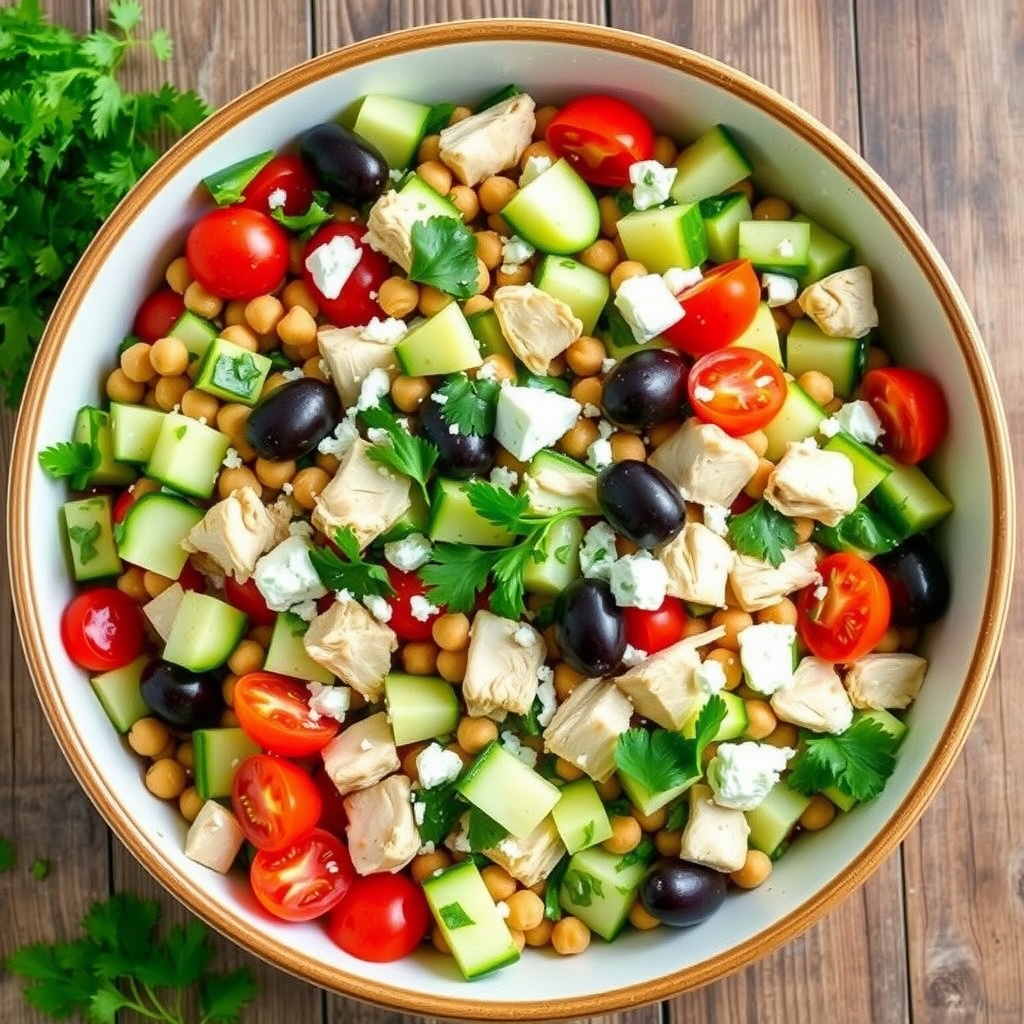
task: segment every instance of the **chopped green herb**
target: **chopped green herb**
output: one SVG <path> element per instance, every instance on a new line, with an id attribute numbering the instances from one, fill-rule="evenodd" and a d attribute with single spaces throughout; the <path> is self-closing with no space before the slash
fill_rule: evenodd
<path id="1" fill-rule="evenodd" d="M 728 521 L 728 534 L 733 546 L 739 553 L 767 562 L 777 569 L 785 559 L 785 552 L 796 547 L 797 539 L 796 530 L 792 520 L 778 511 L 762 498 L 744 512 L 730 517 Z"/>
<path id="2" fill-rule="evenodd" d="M 212 384 L 235 395 L 247 396 L 253 388 L 253 383 L 263 375 L 251 352 L 244 352 L 234 356 L 224 355 L 218 357 L 213 367 Z"/>
<path id="3" fill-rule="evenodd" d="M 202 180 L 216 203 L 221 206 L 241 202 L 244 197 L 244 190 L 275 154 L 272 149 L 259 154 L 245 158 L 206 176 Z"/>
<path id="4" fill-rule="evenodd" d="M 582 840 L 582 847 L 588 847 L 593 845 L 596 826 L 596 824 L 592 819 L 584 826 Z"/>
<path id="5" fill-rule="evenodd" d="M 653 857 L 655 850 L 653 842 L 650 838 L 644 837 L 634 849 L 623 855 L 615 865 L 614 869 L 617 873 L 637 863 L 646 863 Z"/>
<path id="6" fill-rule="evenodd" d="M 682 829 L 684 827 L 689 816 L 689 806 L 687 800 L 683 799 L 678 801 L 671 805 L 667 816 L 665 828 L 671 831 Z"/>
<path id="7" fill-rule="evenodd" d="M 452 114 L 456 108 L 456 104 L 449 102 L 442 102 L 431 106 L 423 132 L 424 136 L 439 134 L 442 129 L 448 125 Z"/>
<path id="8" fill-rule="evenodd" d="M 50 868 L 49 862 L 42 858 L 36 858 L 29 867 L 29 872 L 35 881 L 42 881 L 48 876 Z"/>
<path id="9" fill-rule="evenodd" d="M 887 553 L 900 543 L 900 537 L 884 519 L 864 505 L 859 505 L 832 527 L 816 522 L 813 533 L 813 540 L 835 551 L 850 551 L 867 555 Z"/>
<path id="10" fill-rule="evenodd" d="M 174 435 L 179 441 L 184 438 L 187 432 L 187 426 L 183 424 L 174 430 Z"/>
<path id="11" fill-rule="evenodd" d="M 420 789 L 415 792 L 415 803 L 424 805 L 423 821 L 418 827 L 421 843 L 439 844 L 449 835 L 467 806 L 460 800 L 454 782 L 448 782 L 428 789 Z"/>
<path id="12" fill-rule="evenodd" d="M 564 875 L 563 884 L 567 891 L 569 902 L 579 907 L 587 907 L 592 904 L 594 895 L 603 897 L 603 889 L 601 880 L 590 874 L 577 869 L 571 869 Z"/>
<path id="13" fill-rule="evenodd" d="M 76 525 L 71 526 L 68 532 L 71 540 L 77 545 L 79 550 L 78 557 L 79 564 L 84 566 L 98 555 L 98 550 L 95 543 L 101 537 L 101 527 L 99 522 L 94 522 L 91 527 Z"/>
<path id="14" fill-rule="evenodd" d="M 330 196 L 327 192 L 316 191 L 308 208 L 303 214 L 292 215 L 286 214 L 282 208 L 276 208 L 271 211 L 271 216 L 286 228 L 299 234 L 304 238 L 310 237 L 320 225 L 332 220 L 333 216 L 330 210 Z"/>
<path id="15" fill-rule="evenodd" d="M 465 299 L 477 294 L 477 264 L 476 239 L 472 230 L 460 220 L 445 216 L 433 216 L 427 220 L 414 223 L 411 231 L 412 261 L 408 275 L 410 280 L 436 287 L 441 291 L 460 299 Z"/>
<path id="16" fill-rule="evenodd" d="M 488 436 L 493 432 L 499 388 L 497 380 L 471 379 L 464 373 L 451 374 L 436 392 L 444 398 L 441 408 L 442 416 L 447 423 L 457 426 L 462 435 Z"/>
<path id="17" fill-rule="evenodd" d="M 455 902 L 438 908 L 438 913 L 444 925 L 451 930 L 455 930 L 460 928 L 474 925 L 476 923 L 466 912 L 459 902 Z"/>
<path id="18" fill-rule="evenodd" d="M 468 841 L 472 851 L 476 852 L 494 848 L 508 835 L 508 831 L 479 808 L 472 806 L 469 811 L 468 826 Z"/>
<path id="19" fill-rule="evenodd" d="M 548 876 L 545 886 L 544 899 L 545 908 L 544 915 L 547 919 L 554 921 L 560 920 L 562 916 L 562 909 L 560 901 L 560 890 L 562 882 L 570 863 L 570 858 L 566 854 L 556 865 Z"/>
<path id="20" fill-rule="evenodd" d="M 56 479 L 68 479 L 71 490 L 81 490 L 85 488 L 92 473 L 99 466 L 101 457 L 98 448 L 83 442 L 59 442 L 39 452 L 38 457 L 42 469 L 50 477 Z"/>
<path id="21" fill-rule="evenodd" d="M 368 458 L 413 479 L 420 488 L 428 505 L 430 500 L 427 488 L 427 480 L 439 454 L 437 447 L 423 438 L 411 434 L 392 412 L 380 405 L 360 411 L 359 415 L 367 427 L 383 429 L 388 432 L 388 441 L 374 444 L 367 451 Z"/>
<path id="22" fill-rule="evenodd" d="M 332 539 L 341 552 L 340 556 L 329 548 L 314 546 L 310 548 L 310 560 L 321 582 L 327 589 L 335 591 L 346 590 L 355 597 L 370 596 L 389 596 L 394 593 L 383 565 L 365 561 L 361 555 L 358 541 L 354 532 L 349 527 L 337 527 Z"/>
<path id="23" fill-rule="evenodd" d="M 5 837 L 0 837 L 0 872 L 6 872 L 12 869 L 16 860 L 13 844 L 9 838 Z"/>

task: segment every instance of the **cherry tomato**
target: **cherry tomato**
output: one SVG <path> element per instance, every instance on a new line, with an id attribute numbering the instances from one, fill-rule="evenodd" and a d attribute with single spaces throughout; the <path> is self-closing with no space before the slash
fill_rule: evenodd
<path id="1" fill-rule="evenodd" d="M 194 567 L 191 563 L 186 562 L 179 575 L 177 581 L 184 590 L 189 590 L 201 593 L 206 593 L 206 581 L 201 572 Z"/>
<path id="2" fill-rule="evenodd" d="M 717 425 L 729 435 L 741 436 L 763 428 L 774 418 L 784 403 L 787 392 L 786 380 L 777 364 L 759 351 L 739 346 L 729 346 L 706 354 L 695 362 L 689 373 L 687 387 L 691 406 L 697 418 Z"/>
<path id="3" fill-rule="evenodd" d="M 389 564 L 387 567 L 388 577 L 395 594 L 387 598 L 393 613 L 387 624 L 402 641 L 423 641 L 431 639 L 433 624 L 438 615 L 444 614 L 445 610 L 443 606 L 422 621 L 413 614 L 411 603 L 413 597 L 424 597 L 426 586 L 416 573 L 402 571 Z"/>
<path id="4" fill-rule="evenodd" d="M 635 607 L 627 607 L 623 609 L 627 643 L 637 649 L 652 654 L 682 640 L 686 619 L 686 613 L 683 600 L 667 595 L 658 609 L 648 610 Z"/>
<path id="5" fill-rule="evenodd" d="M 240 727 L 259 745 L 270 752 L 287 757 L 306 757 L 318 753 L 338 732 L 339 724 L 335 719 L 327 717 L 312 718 L 308 704 L 309 692 L 300 681 L 270 672 L 258 671 L 244 674 L 237 679 L 233 693 L 233 707 Z"/>
<path id="6" fill-rule="evenodd" d="M 761 289 L 757 275 L 749 260 L 741 259 L 712 267 L 701 280 L 677 296 L 685 315 L 675 324 L 663 332 L 663 336 L 677 349 L 694 356 L 699 356 L 723 347 L 738 339 L 753 320 L 760 302 Z"/>
<path id="7" fill-rule="evenodd" d="M 847 662 L 854 661 L 874 648 L 888 628 L 891 614 L 890 596 L 883 576 L 872 564 L 854 553 L 839 552 L 829 555 L 819 563 L 818 570 L 822 577 L 822 583 L 809 585 L 797 596 L 798 630 L 801 638 L 812 654 L 831 662 Z"/>
<path id="8" fill-rule="evenodd" d="M 381 317 L 385 315 L 373 295 L 378 294 L 381 284 L 391 275 L 389 260 L 361 241 L 367 230 L 364 225 L 352 222 L 345 223 L 333 222 L 321 226 L 306 244 L 303 262 L 314 251 L 336 237 L 348 237 L 362 250 L 359 261 L 336 298 L 328 298 L 317 287 L 309 270 L 303 267 L 303 277 L 321 311 L 334 324 L 340 327 L 366 325 L 374 316 Z"/>
<path id="9" fill-rule="evenodd" d="M 131 662 L 143 652 L 146 634 L 141 608 L 136 602 L 115 587 L 97 587 L 78 594 L 67 605 L 61 617 L 60 628 L 62 641 L 68 655 L 74 663 L 89 671 L 106 671 L 122 667 Z"/>
<path id="10" fill-rule="evenodd" d="M 150 295 L 140 304 L 133 323 L 133 332 L 143 341 L 150 344 L 163 337 L 167 336 L 173 326 L 185 310 L 184 300 L 181 295 L 169 288 L 163 288 Z"/>
<path id="11" fill-rule="evenodd" d="M 330 778 L 321 760 L 315 767 L 312 774 L 312 778 L 321 796 L 321 813 L 317 823 L 318 827 L 326 830 L 336 835 L 342 835 L 347 827 L 348 819 L 344 806 L 344 798 Z"/>
<path id="12" fill-rule="evenodd" d="M 112 512 L 112 522 L 115 524 L 122 522 L 130 509 L 138 499 L 136 493 L 132 488 L 128 488 L 119 494 L 113 503 Z"/>
<path id="13" fill-rule="evenodd" d="M 284 848 L 276 851 L 258 850 L 250 866 L 250 884 L 258 900 L 273 915 L 291 922 L 307 921 L 325 914 L 342 900 L 357 877 L 346 846 L 341 839 L 323 829 L 315 828 Z"/>
<path id="14" fill-rule="evenodd" d="M 654 147 L 654 130 L 642 113 L 625 101 L 608 95 L 590 94 L 571 100 L 553 118 L 546 131 L 546 140 L 558 155 L 567 159 L 583 179 L 594 184 L 618 188 L 629 184 L 629 168 L 632 163 L 652 159 Z"/>
<path id="15" fill-rule="evenodd" d="M 288 233 L 266 213 L 236 205 L 210 210 L 192 226 L 186 240 L 186 258 L 196 280 L 209 292 L 225 300 L 245 300 L 273 292 L 288 271 L 290 251 Z"/>
<path id="16" fill-rule="evenodd" d="M 275 204 L 286 214 L 292 216 L 303 214 L 309 209 L 317 183 L 304 164 L 298 156 L 285 154 L 273 157 L 255 176 L 243 192 L 242 206 L 268 213 L 272 210 L 271 197 L 276 193 L 283 193 L 283 202 Z"/>
<path id="17" fill-rule="evenodd" d="M 321 811 L 320 795 L 311 777 L 301 768 L 287 760 L 264 754 L 255 754 L 242 760 L 235 772 L 231 795 L 232 805 L 246 838 L 259 849 L 279 850 L 291 844 L 315 826 Z"/>
<path id="18" fill-rule="evenodd" d="M 386 962 L 399 959 L 411 953 L 423 939 L 431 919 L 429 908 L 421 888 L 408 877 L 401 874 L 372 874 L 355 879 L 344 898 L 332 911 L 326 921 L 327 932 L 332 940 L 341 948 L 358 959 L 375 962 Z"/>
<path id="19" fill-rule="evenodd" d="M 276 612 L 269 609 L 264 598 L 251 577 L 243 583 L 238 582 L 233 576 L 227 575 L 224 580 L 224 594 L 228 603 L 245 613 L 251 626 L 259 626 L 274 625 L 276 621 Z"/>
<path id="20" fill-rule="evenodd" d="M 884 429 L 880 442 L 884 450 L 903 463 L 916 464 L 929 456 L 943 440 L 948 429 L 949 415 L 945 397 L 938 383 L 932 378 L 917 370 L 905 367 L 885 367 L 869 371 L 861 382 L 861 394 L 871 405 L 881 421 Z"/>

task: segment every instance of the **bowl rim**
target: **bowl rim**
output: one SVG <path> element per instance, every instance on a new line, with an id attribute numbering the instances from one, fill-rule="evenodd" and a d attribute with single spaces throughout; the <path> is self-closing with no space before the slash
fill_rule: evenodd
<path id="1" fill-rule="evenodd" d="M 238 945 L 292 975 L 350 997 L 395 1010 L 459 1019 L 539 1020 L 581 1017 L 643 1005 L 722 979 L 792 939 L 863 884 L 909 832 L 949 773 L 975 719 L 994 668 L 1007 615 L 1013 577 L 1015 522 L 1014 494 L 1008 430 L 992 368 L 967 303 L 937 249 L 900 199 L 845 141 L 791 101 L 742 72 L 696 51 L 626 30 L 556 19 L 475 19 L 410 28 L 352 43 L 308 60 L 270 78 L 232 100 L 177 143 L 146 174 L 110 216 L 87 249 L 60 298 L 41 340 L 16 424 L 9 477 L 7 535 L 15 613 L 32 680 L 46 717 L 70 766 L 94 805 L 135 858 L 185 906 Z M 820 151 L 866 194 L 907 248 L 937 296 L 967 366 L 993 468 L 992 497 L 994 516 L 990 576 L 977 644 L 947 732 L 923 768 L 914 787 L 845 875 L 814 893 L 780 921 L 732 949 L 660 978 L 593 994 L 540 1001 L 511 1002 L 474 1000 L 469 986 L 466 998 L 421 994 L 320 964 L 248 930 L 232 912 L 209 903 L 169 870 L 152 843 L 96 774 L 59 694 L 59 686 L 46 657 L 40 620 L 33 605 L 29 553 L 34 530 L 26 503 L 18 501 L 37 465 L 32 443 L 39 425 L 46 379 L 72 319 L 94 275 L 127 226 L 173 174 L 215 137 L 282 95 L 296 91 L 323 76 L 412 50 L 479 41 L 506 42 L 537 41 L 610 50 L 676 69 L 730 91 L 781 122 L 813 148 Z"/>

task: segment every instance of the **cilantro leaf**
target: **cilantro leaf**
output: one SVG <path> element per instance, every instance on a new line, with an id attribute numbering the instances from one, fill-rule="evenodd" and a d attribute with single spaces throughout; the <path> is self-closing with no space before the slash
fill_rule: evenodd
<path id="1" fill-rule="evenodd" d="M 603 884 L 599 878 L 587 872 L 578 869 L 574 869 L 566 872 L 562 882 L 568 894 L 568 901 L 576 906 L 583 907 L 591 906 L 594 896 L 603 896 Z"/>
<path id="2" fill-rule="evenodd" d="M 449 102 L 442 102 L 432 106 L 428 114 L 423 133 L 424 136 L 437 134 L 448 125 L 452 114 L 456 108 L 456 104 Z"/>
<path id="3" fill-rule="evenodd" d="M 332 539 L 342 553 L 341 557 L 328 547 L 310 547 L 310 560 L 321 582 L 327 589 L 335 591 L 346 590 L 356 596 L 391 596 L 394 592 L 385 569 L 382 565 L 365 561 L 361 556 L 358 541 L 353 531 L 347 527 L 338 527 Z"/>
<path id="4" fill-rule="evenodd" d="M 48 876 L 50 869 L 50 864 L 46 859 L 37 857 L 32 863 L 29 868 L 29 872 L 35 881 L 42 881 Z"/>
<path id="5" fill-rule="evenodd" d="M 447 929 L 453 930 L 475 924 L 474 920 L 470 917 L 460 903 L 454 902 L 438 908 L 438 915 Z"/>
<path id="6" fill-rule="evenodd" d="M 71 490 L 82 490 L 87 486 L 89 477 L 98 466 L 101 458 L 99 450 L 93 446 L 83 442 L 59 442 L 39 452 L 38 457 L 41 467 L 46 474 L 54 479 L 68 479 Z"/>
<path id="7" fill-rule="evenodd" d="M 237 1021 L 242 1008 L 256 996 L 258 990 L 257 985 L 249 969 L 243 967 L 227 973 L 208 975 L 203 979 L 200 988 L 200 1005 L 202 1013 L 200 1024 L 219 1022 L 226 1024 Z"/>
<path id="8" fill-rule="evenodd" d="M 654 842 L 648 837 L 644 837 L 632 850 L 621 856 L 614 866 L 614 871 L 618 873 L 635 864 L 646 863 L 651 860 L 655 852 Z"/>
<path id="9" fill-rule="evenodd" d="M 477 594 L 485 589 L 495 561 L 500 553 L 493 549 L 481 549 L 472 545 L 448 542 L 439 542 L 432 547 L 431 560 L 418 570 L 419 577 L 430 588 L 425 595 L 432 603 L 446 606 L 451 612 L 468 612 L 475 606 Z"/>
<path id="10" fill-rule="evenodd" d="M 89 527 L 78 525 L 71 526 L 68 532 L 71 541 L 79 547 L 78 562 L 84 566 L 94 559 L 99 553 L 95 542 L 100 539 L 101 531 L 100 523 L 96 521 Z"/>
<path id="11" fill-rule="evenodd" d="M 434 216 L 424 221 L 414 222 L 411 233 L 412 261 L 408 276 L 410 280 L 433 286 L 457 298 L 465 299 L 477 294 L 477 264 L 476 239 L 472 230 L 460 220 L 445 216 Z"/>
<path id="12" fill-rule="evenodd" d="M 545 908 L 544 913 L 545 918 L 554 921 L 560 920 L 562 916 L 562 910 L 560 900 L 560 887 L 571 860 L 567 854 L 557 863 L 548 876 L 545 884 L 544 899 Z"/>
<path id="13" fill-rule="evenodd" d="M 499 386 L 496 380 L 471 379 L 464 372 L 449 376 L 436 393 L 445 397 L 441 407 L 441 413 L 446 422 L 457 426 L 462 435 L 489 436 L 494 429 Z"/>
<path id="14" fill-rule="evenodd" d="M 665 826 L 666 829 L 670 831 L 681 830 L 685 825 L 689 816 L 689 805 L 687 800 L 683 798 L 670 806 Z"/>
<path id="15" fill-rule="evenodd" d="M 796 530 L 792 520 L 778 511 L 762 498 L 744 512 L 730 517 L 728 523 L 729 539 L 739 553 L 767 562 L 777 569 L 785 559 L 785 551 L 795 549 L 797 541 Z"/>
<path id="16" fill-rule="evenodd" d="M 469 811 L 467 835 L 470 846 L 472 851 L 476 852 L 496 847 L 508 835 L 508 831 L 502 826 L 477 807 L 471 806 Z"/>
<path id="17" fill-rule="evenodd" d="M 332 214 L 328 208 L 330 200 L 328 193 L 316 192 L 308 208 L 303 214 L 291 215 L 284 212 L 283 208 L 276 208 L 271 211 L 271 216 L 285 227 L 290 230 L 301 234 L 303 238 L 310 236 L 320 225 L 332 219 Z"/>
<path id="18" fill-rule="evenodd" d="M 461 815 L 465 810 L 465 805 L 460 801 L 454 782 L 448 782 L 428 789 L 420 789 L 415 792 L 415 803 L 424 804 L 423 821 L 418 827 L 421 842 L 438 844 L 452 831 Z"/>
<path id="19" fill-rule="evenodd" d="M 14 866 L 16 859 L 13 844 L 9 838 L 5 837 L 0 837 L 0 872 L 10 871 Z"/>
<path id="20" fill-rule="evenodd" d="M 386 430 L 389 438 L 386 442 L 374 444 L 367 451 L 368 458 L 413 479 L 420 488 L 426 501 L 430 503 L 427 487 L 427 479 L 439 455 L 438 448 L 426 439 L 413 435 L 401 424 L 396 416 L 381 405 L 361 410 L 359 414 L 366 426 Z"/>

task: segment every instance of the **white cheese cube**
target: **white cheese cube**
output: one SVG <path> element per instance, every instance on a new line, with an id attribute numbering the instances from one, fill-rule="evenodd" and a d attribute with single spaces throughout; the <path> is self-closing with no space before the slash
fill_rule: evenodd
<path id="1" fill-rule="evenodd" d="M 527 461 L 543 448 L 554 444 L 576 421 L 582 409 L 580 402 L 550 391 L 534 388 L 507 386 L 501 389 L 497 404 L 494 436 L 502 446 L 520 461 Z"/>
<path id="2" fill-rule="evenodd" d="M 431 789 L 456 779 L 464 766 L 458 753 L 443 748 L 437 742 L 432 742 L 416 756 L 416 765 L 419 782 L 423 789 Z"/>
<path id="3" fill-rule="evenodd" d="M 669 198 L 670 190 L 678 171 L 676 167 L 667 167 L 655 160 L 635 161 L 629 168 L 629 179 L 633 187 L 632 197 L 634 208 L 640 211 L 665 203 Z"/>
<path id="4" fill-rule="evenodd" d="M 626 321 L 636 341 L 641 344 L 649 341 L 682 319 L 685 311 L 659 274 L 648 274 L 625 279 L 616 293 L 614 304 Z"/>
<path id="5" fill-rule="evenodd" d="M 257 561 L 253 574 L 255 585 L 272 611 L 285 611 L 295 605 L 320 598 L 327 593 L 311 562 L 309 544 L 302 536 L 290 536 Z"/>
<path id="6" fill-rule="evenodd" d="M 867 401 L 857 400 L 843 404 L 836 413 L 835 418 L 843 429 L 856 440 L 869 445 L 875 444 L 884 432 L 881 421 L 874 409 Z"/>
<path id="7" fill-rule="evenodd" d="M 762 802 L 779 779 L 789 760 L 796 753 L 795 749 L 747 741 L 739 743 L 721 743 L 707 767 L 707 781 L 714 794 L 714 801 L 720 806 L 742 811 L 754 810 Z"/>
<path id="8" fill-rule="evenodd" d="M 737 635 L 740 651 L 740 660 L 751 688 L 768 695 L 792 684 L 794 672 L 794 647 L 796 639 L 796 630 L 794 625 L 766 622 L 752 625 L 740 631 Z"/>
<path id="9" fill-rule="evenodd" d="M 772 308 L 783 306 L 796 300 L 799 290 L 799 284 L 796 279 L 788 276 L 774 273 L 763 273 L 761 283 L 766 292 L 767 305 Z"/>
<path id="10" fill-rule="evenodd" d="M 327 299 L 336 299 L 361 259 L 362 251 L 349 236 L 339 235 L 310 252 L 305 261 L 305 267 L 310 273 L 316 286 Z"/>

